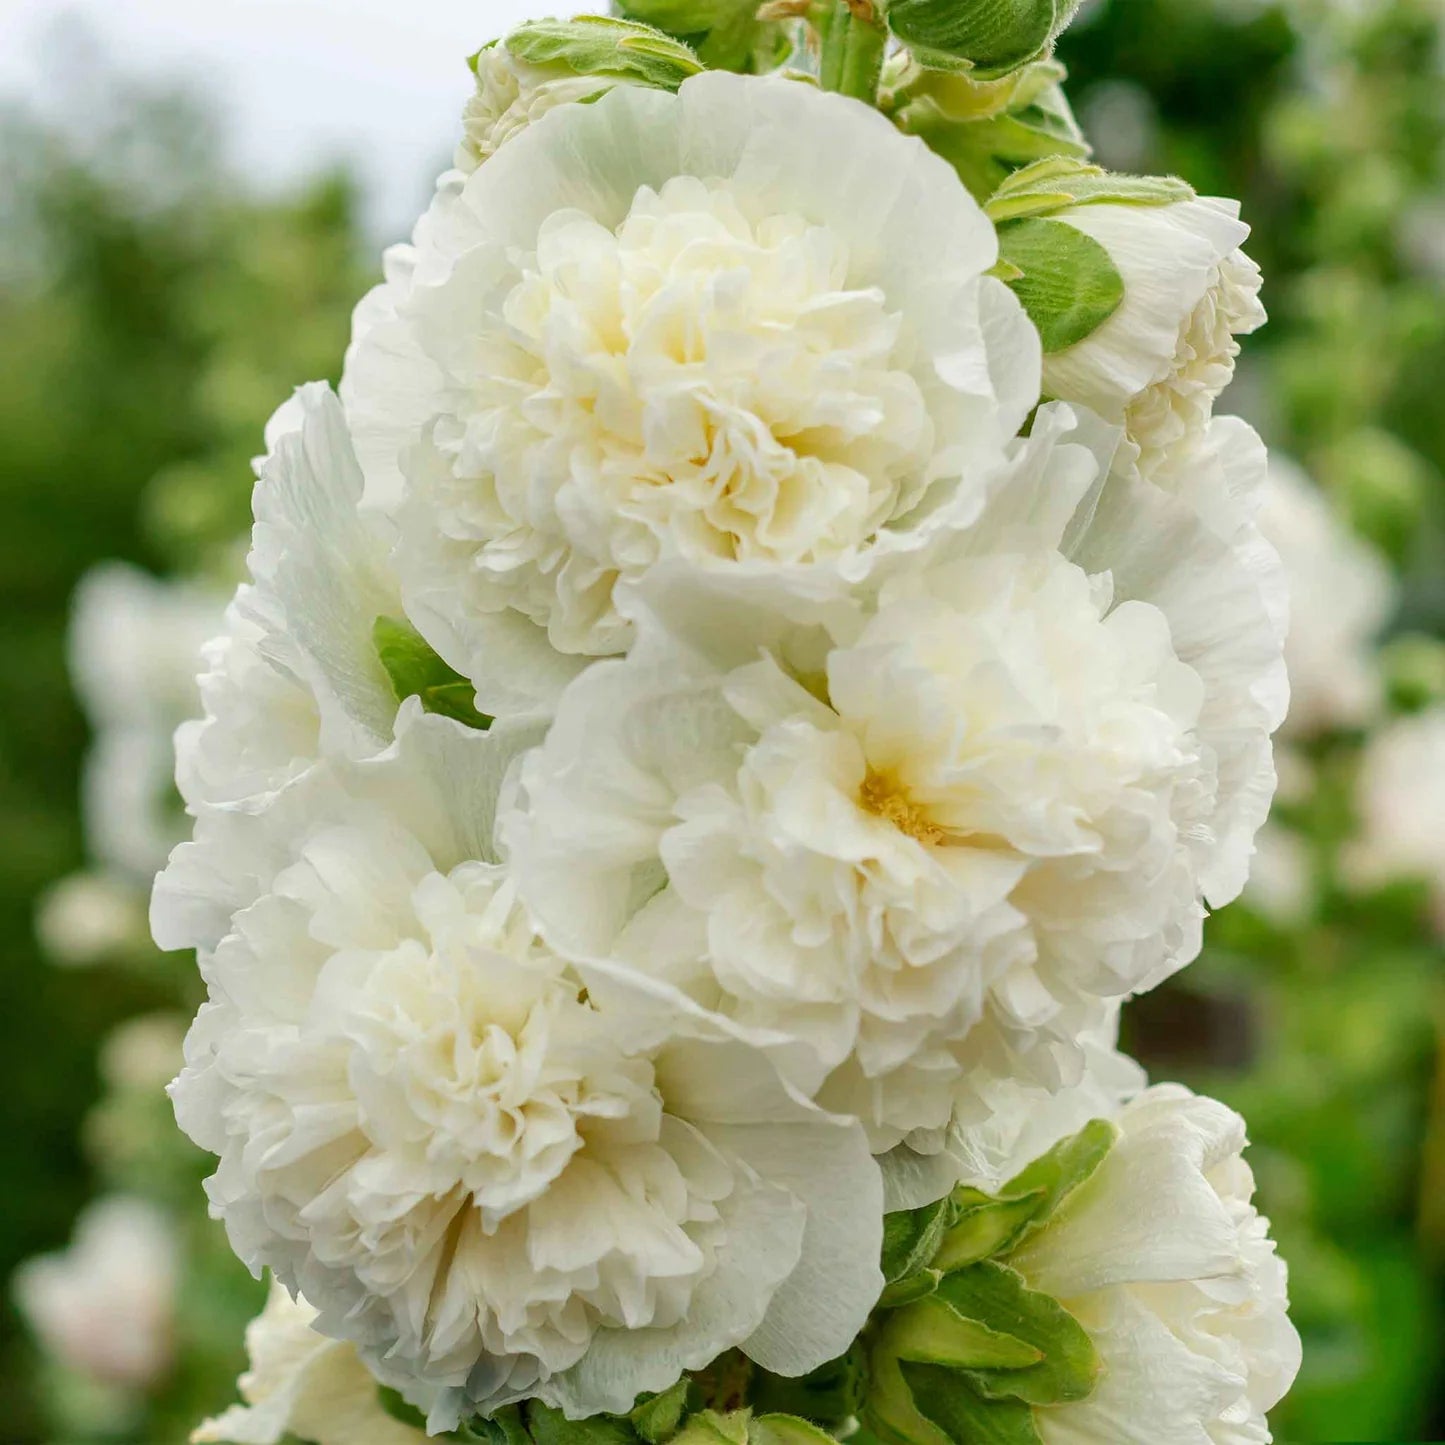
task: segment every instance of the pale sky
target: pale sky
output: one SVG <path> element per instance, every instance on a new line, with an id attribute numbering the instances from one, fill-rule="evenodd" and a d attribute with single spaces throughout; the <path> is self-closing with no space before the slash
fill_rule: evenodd
<path id="1" fill-rule="evenodd" d="M 0 0 L 0 92 L 44 89 L 44 36 L 68 16 L 80 18 L 116 63 L 132 72 L 180 75 L 218 97 L 238 166 L 268 183 L 283 183 L 338 158 L 350 159 L 366 183 L 371 227 L 384 240 L 402 233 L 425 199 L 433 174 L 452 148 L 469 79 L 464 58 L 520 19 L 579 9 L 574 0 Z"/>

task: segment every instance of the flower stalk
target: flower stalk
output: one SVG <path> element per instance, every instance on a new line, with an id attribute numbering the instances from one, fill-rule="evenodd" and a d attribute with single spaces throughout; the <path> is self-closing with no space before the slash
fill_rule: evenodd
<path id="1" fill-rule="evenodd" d="M 875 0 L 825 0 L 814 8 L 814 23 L 819 34 L 821 52 L 820 83 L 824 89 L 853 97 L 871 105 L 876 103 L 888 36 L 888 29 Z"/>

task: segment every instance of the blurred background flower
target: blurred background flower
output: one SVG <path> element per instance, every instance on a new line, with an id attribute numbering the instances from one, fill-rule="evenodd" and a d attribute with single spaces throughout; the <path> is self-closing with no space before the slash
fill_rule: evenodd
<path id="1" fill-rule="evenodd" d="M 219 7 L 178 0 L 79 1 L 11 0 L 0 73 L 0 499 L 0 818 L 7 844 L 0 862 L 0 1080 L 9 1107 L 0 1156 L 0 1275 L 13 1281 L 0 1329 L 0 1445 L 174 1445 L 233 1401 L 245 1326 L 265 1298 L 203 1215 L 202 1160 L 180 1136 L 163 1093 L 200 990 L 187 960 L 156 953 L 144 927 L 147 882 L 181 824 L 167 757 L 169 731 L 192 708 L 196 652 L 235 580 L 264 420 L 298 381 L 336 376 L 354 303 L 454 148 L 471 78 L 463 57 L 546 0 L 440 0 L 400 13 L 392 0 L 253 0 Z M 1250 1119 L 1262 1208 L 1274 1218 L 1305 1343 L 1305 1374 L 1275 1421 L 1282 1442 L 1445 1437 L 1445 661 L 1445 148 L 1445 10 L 1438 0 L 1090 0 L 1060 46 L 1077 112 L 1107 166 L 1187 177 L 1201 192 L 1241 197 L 1272 323 L 1247 341 L 1229 404 L 1261 427 L 1276 454 L 1262 522 L 1293 572 L 1295 706 L 1280 749 L 1281 791 L 1246 898 L 1212 920 L 1202 962 L 1128 1011 L 1126 1041 L 1155 1071 L 1221 1098 Z"/>

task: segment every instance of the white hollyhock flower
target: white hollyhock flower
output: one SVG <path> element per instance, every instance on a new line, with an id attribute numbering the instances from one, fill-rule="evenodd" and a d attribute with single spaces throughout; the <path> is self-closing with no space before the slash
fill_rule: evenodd
<path id="1" fill-rule="evenodd" d="M 711 567 L 827 563 L 851 575 L 866 569 L 868 556 L 949 495 L 976 511 L 1039 392 L 1039 340 L 1009 290 L 985 274 L 998 258 L 994 230 L 946 164 L 868 109 L 797 83 L 712 73 L 689 79 L 676 94 L 622 86 L 591 105 L 561 108 L 511 142 L 463 184 L 444 187 L 410 247 L 390 258 L 387 283 L 360 307 L 343 390 L 372 500 L 399 517 L 397 559 L 409 616 L 448 663 L 474 680 L 483 710 L 500 715 L 547 705 L 587 658 L 626 651 L 633 629 L 618 607 L 620 590 L 671 554 Z"/>
<path id="2" fill-rule="evenodd" d="M 984 517 L 969 528 L 936 527 L 904 567 L 885 568 L 845 606 L 811 588 L 809 571 L 721 577 L 678 565 L 654 570 L 632 655 L 593 667 L 567 689 L 546 742 L 522 766 L 522 807 L 505 821 L 521 892 L 551 944 L 578 960 L 615 956 L 751 1026 L 783 1029 L 797 1044 L 778 1051 L 796 1086 L 866 1121 L 874 1147 L 937 1151 L 952 1120 L 975 1113 L 988 1078 L 1019 1073 L 1055 1091 L 1079 1079 L 1081 1032 L 1106 1020 L 1114 1000 L 1155 984 L 1199 951 L 1204 897 L 1220 904 L 1238 895 L 1273 786 L 1269 736 L 1286 704 L 1279 634 L 1267 601 L 1274 585 L 1184 504 L 1122 469 L 1100 484 L 1098 460 L 1070 434 L 1071 411 L 1047 407 Z"/>
<path id="3" fill-rule="evenodd" d="M 462 118 L 464 135 L 456 150 L 454 165 L 468 175 L 491 157 L 502 146 L 558 105 L 594 100 L 621 81 L 615 76 L 580 75 L 565 66 L 551 67 L 530 64 L 514 56 L 503 41 L 481 50 L 475 61 L 476 88 L 466 103 Z"/>
<path id="4" fill-rule="evenodd" d="M 901 1144 L 884 1159 L 885 1207 L 888 1211 L 911 1209 L 934 1202 L 959 1184 L 994 1193 L 1061 1139 L 1073 1135 L 1094 1119 L 1114 1116 L 1125 1102 L 1144 1092 L 1148 1080 L 1138 1064 L 1118 1050 L 1119 1011 L 1116 1007 L 1104 1025 L 1082 1033 L 1077 1041 L 1083 1064 L 1076 1081 L 1062 1088 L 1050 1088 L 1017 1073 L 977 1071 L 973 1084 L 971 1108 L 959 1108 L 950 1127 L 938 1139 L 925 1139 L 926 1153 Z"/>
<path id="5" fill-rule="evenodd" d="M 1252 1201 L 1255 1181 L 1241 1154 L 1246 1144 L 1244 1120 L 1221 1104 L 1169 1085 L 1152 1088 L 1119 1114 L 1120 1139 L 1094 1175 L 1070 1197 L 1052 1221 L 1007 1259 L 1031 1288 L 1057 1298 L 1087 1330 L 1105 1366 L 1094 1394 L 1084 1401 L 1034 1411 L 1043 1445 L 1265 1445 L 1271 1438 L 1265 1414 L 1285 1395 L 1298 1371 L 1302 1346 L 1287 1313 L 1286 1270 Z"/>
<path id="6" fill-rule="evenodd" d="M 224 600 L 202 584 L 160 579 L 125 563 L 105 563 L 93 569 L 81 582 L 74 598 L 69 643 L 71 675 L 95 734 L 83 778 L 83 807 L 88 847 L 95 858 L 120 875 L 145 886 L 184 832 L 182 812 L 175 804 L 172 783 L 172 733 L 196 708 L 196 680 L 202 644 L 217 628 Z"/>
<path id="7" fill-rule="evenodd" d="M 1422 713 L 1397 719 L 1373 735 L 1366 746 L 1356 791 L 1356 808 L 1359 818 L 1358 834 L 1341 859 L 1346 878 L 1357 887 L 1373 887 L 1396 880 L 1415 879 L 1430 884 L 1438 927 L 1445 933 L 1445 793 L 1445 707 L 1436 707 Z"/>
<path id="8" fill-rule="evenodd" d="M 1215 198 L 1196 198 L 1166 205 L 1086 204 L 1051 213 L 1049 220 L 1070 224 L 1105 247 L 1124 281 L 1125 298 L 1112 317 L 1085 339 L 1044 359 L 1044 391 L 1051 396 L 1085 405 L 1111 421 L 1122 421 L 1141 450 L 1145 470 L 1210 418 L 1213 403 L 1230 381 L 1239 347 L 1236 337 L 1255 331 L 1264 321 L 1258 267 L 1239 249 L 1250 231 L 1238 218 L 1238 203 Z"/>
<path id="9" fill-rule="evenodd" d="M 12 1284 L 19 1309 L 48 1352 L 68 1368 L 104 1384 L 137 1391 L 150 1387 L 169 1369 L 173 1354 L 173 1328 L 178 1259 L 173 1224 L 162 1212 L 143 1200 L 115 1195 L 92 1204 L 79 1217 L 73 1242 L 66 1250 L 30 1260 L 19 1268 Z"/>
<path id="10" fill-rule="evenodd" d="M 400 614 L 400 602 L 387 558 L 388 532 L 359 511 L 363 483 L 340 403 L 323 383 L 301 387 L 267 427 L 268 454 L 258 462 L 253 504 L 255 523 L 248 565 L 252 581 L 240 588 L 227 611 L 224 631 L 203 649 L 206 667 L 199 684 L 204 716 L 181 727 L 177 739 L 177 778 L 184 799 L 193 810 L 269 794 L 309 766 L 322 751 L 364 756 L 389 743 L 397 701 L 372 637 L 377 617 Z"/>
<path id="11" fill-rule="evenodd" d="M 172 1090 L 182 1128 L 221 1159 L 207 1190 L 238 1254 L 315 1303 L 321 1332 L 354 1341 L 372 1371 L 430 1410 L 432 1428 L 452 1428 L 463 1412 L 536 1396 L 575 1414 L 620 1410 L 735 1345 L 780 1373 L 801 1373 L 842 1352 L 857 1334 L 880 1290 L 881 1183 L 859 1127 L 821 1114 L 786 1092 L 761 1052 L 680 999 L 614 982 L 627 996 L 612 1008 L 592 996 L 537 938 L 489 844 L 496 791 L 509 760 L 537 735 L 533 728 L 475 731 L 420 711 L 414 700 L 401 709 L 395 746 L 371 761 L 317 768 L 233 822 L 220 890 L 236 910 L 228 933 L 202 959 L 211 994 L 188 1039 L 186 1068 Z M 155 900 L 159 932 L 197 943 L 190 902 L 162 878 Z"/>
<path id="12" fill-rule="evenodd" d="M 1283 457 L 1273 457 L 1259 525 L 1278 550 L 1288 574 L 1292 598 L 1291 623 L 1286 650 L 1293 699 L 1284 732 L 1291 737 L 1312 735 L 1329 728 L 1361 726 L 1377 714 L 1383 696 L 1378 660 L 1378 637 L 1398 602 L 1389 566 L 1369 545 L 1349 531 L 1325 497 L 1298 466 Z"/>
<path id="13" fill-rule="evenodd" d="M 301 1299 L 294 1300 L 280 1284 L 273 1284 L 264 1311 L 246 1329 L 246 1345 L 251 1368 L 238 1381 L 243 1403 L 202 1424 L 191 1436 L 192 1445 L 279 1445 L 296 1437 L 319 1445 L 424 1445 L 427 1435 L 393 1418 L 380 1404 L 376 1383 L 351 1344 L 330 1339 L 311 1328 L 317 1313 Z"/>

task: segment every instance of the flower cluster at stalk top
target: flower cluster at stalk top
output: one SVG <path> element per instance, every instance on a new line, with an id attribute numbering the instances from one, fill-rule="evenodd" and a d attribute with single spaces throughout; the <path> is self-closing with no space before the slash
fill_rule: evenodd
<path id="1" fill-rule="evenodd" d="M 1069 147 L 976 196 L 965 87 L 995 83 L 890 63 L 883 92 L 822 44 L 822 78 L 736 74 L 791 31 L 760 18 L 743 64 L 616 19 L 530 26 L 480 54 L 458 164 L 359 310 L 340 388 L 305 386 L 276 414 L 258 468 L 250 568 L 205 656 L 201 716 L 179 730 L 177 779 L 194 827 L 156 883 L 151 922 L 162 947 L 197 949 L 208 990 L 172 1093 L 183 1130 L 219 1160 L 206 1192 L 238 1255 L 299 1303 L 257 1323 L 245 1401 L 198 1437 L 244 1441 L 497 1430 L 546 1442 L 560 1415 L 659 1445 L 677 1435 L 818 1437 L 860 1418 L 898 1445 L 1107 1440 L 1258 1441 L 1298 1362 L 1281 1268 L 1253 1206 L 1238 1117 L 1181 1091 L 1151 1090 L 1115 1046 L 1120 1005 L 1195 959 L 1207 910 L 1239 895 L 1275 788 L 1270 738 L 1286 712 L 1284 596 L 1278 561 L 1257 525 L 1266 459 L 1247 426 L 1211 414 L 1244 333 L 1263 319 L 1236 209 L 1171 180 L 1107 176 Z M 907 132 L 930 106 L 958 132 L 937 151 Z"/>

